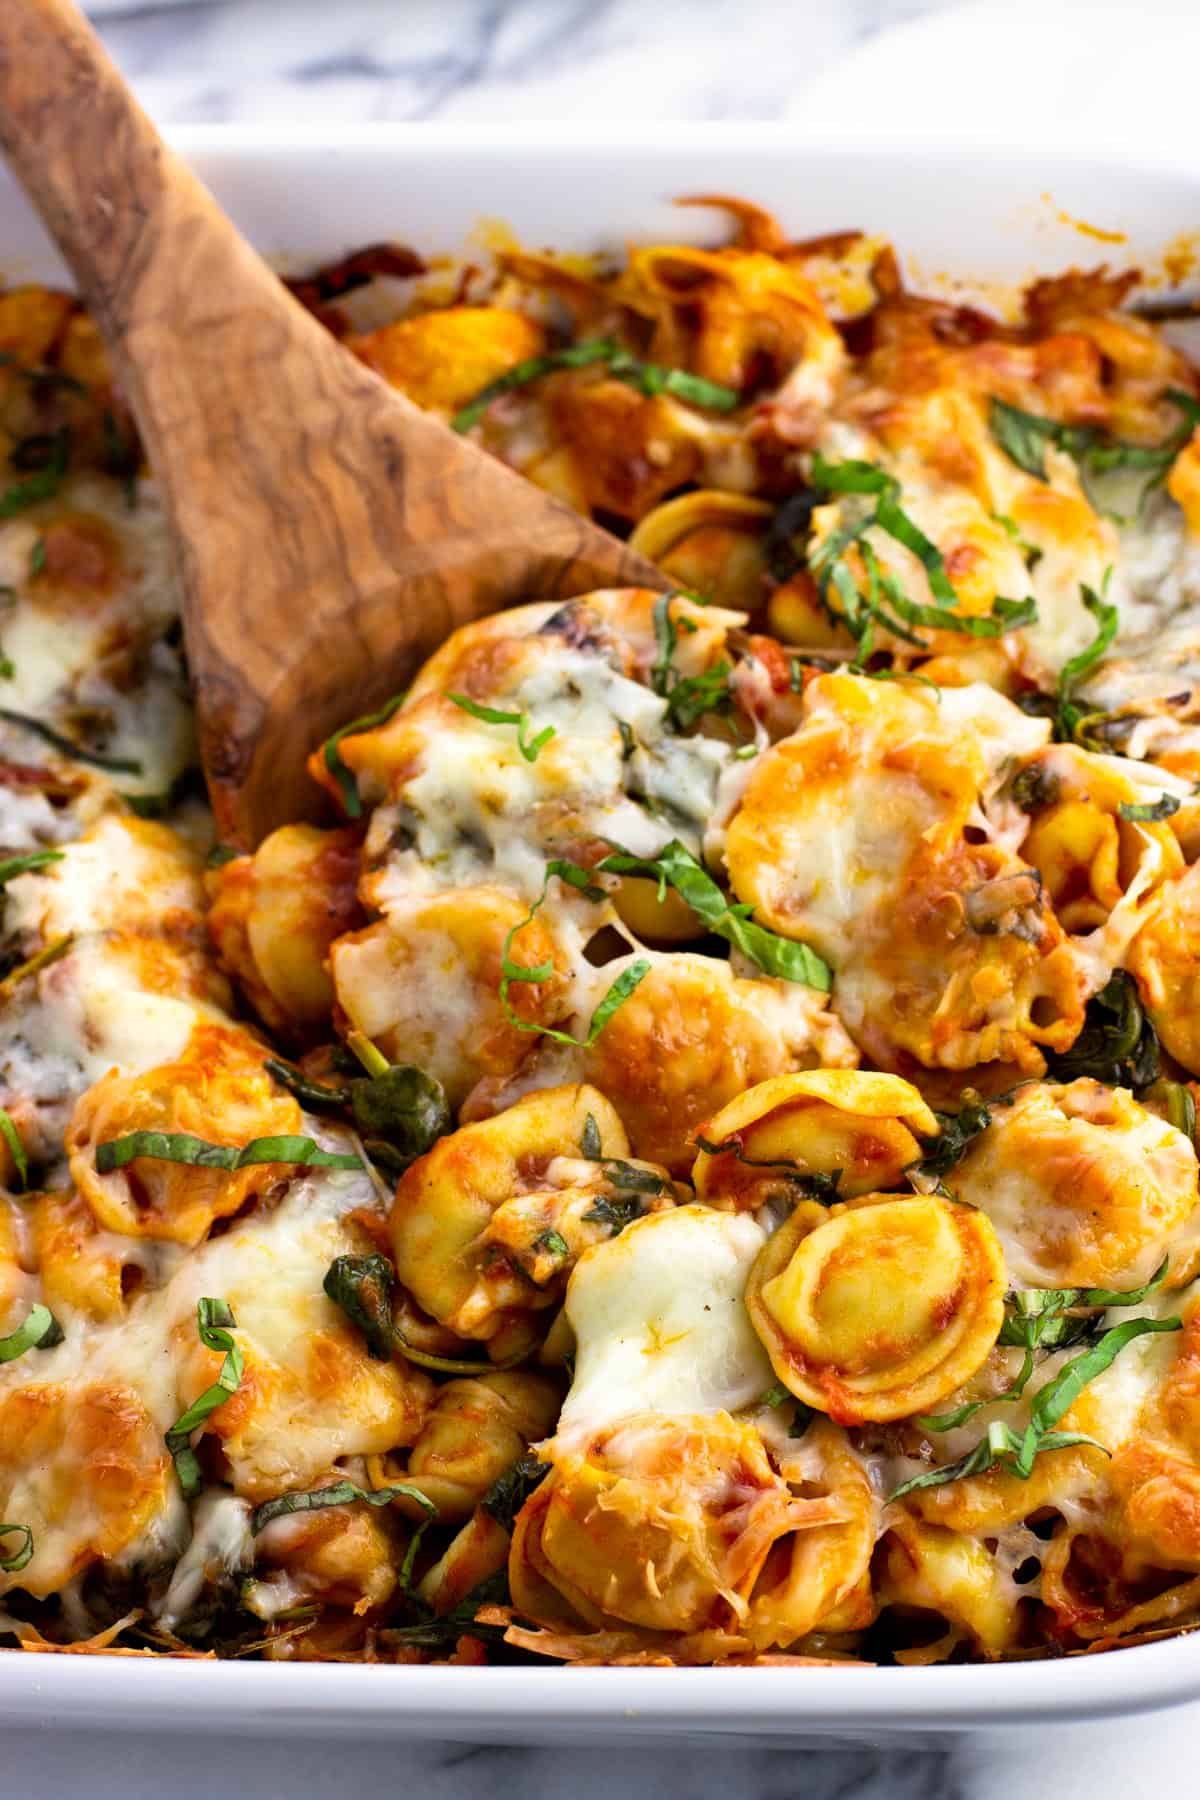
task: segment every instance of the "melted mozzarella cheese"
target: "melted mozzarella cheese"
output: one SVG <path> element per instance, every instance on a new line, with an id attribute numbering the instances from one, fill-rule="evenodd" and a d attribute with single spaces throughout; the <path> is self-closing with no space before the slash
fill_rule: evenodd
<path id="1" fill-rule="evenodd" d="M 204 964 L 193 940 L 201 933 L 204 898 L 197 858 L 168 828 L 117 815 L 106 815 L 84 837 L 64 846 L 61 861 L 15 878 L 8 884 L 5 923 L 9 931 L 43 947 L 71 938 L 69 950 L 34 977 L 21 981 L 0 1012 L 0 1085 L 7 1105 L 16 1097 L 31 1103 L 43 1141 L 31 1145 L 40 1157 L 56 1154 L 75 1099 L 112 1068 L 134 1074 L 180 1058 L 197 1023 L 227 1017 L 216 1003 L 224 990 L 215 973 L 204 991 Z"/>
<path id="2" fill-rule="evenodd" d="M 0 1368 L 0 1396 L 29 1384 L 119 1383 L 135 1393 L 162 1434 L 167 1431 L 204 1382 L 189 1366 L 196 1354 L 196 1304 L 203 1295 L 224 1298 L 233 1310 L 254 1409 L 230 1450 L 231 1472 L 258 1499 L 265 1484 L 272 1492 L 313 1483 L 341 1456 L 374 1451 L 405 1437 L 403 1379 L 396 1365 L 374 1363 L 354 1344 L 342 1380 L 323 1393 L 312 1359 L 313 1334 L 346 1332 L 341 1315 L 321 1290 L 324 1274 L 335 1256 L 359 1247 L 347 1215 L 377 1203 L 367 1172 L 319 1171 L 291 1182 L 275 1210 L 261 1210 L 189 1254 L 168 1249 L 159 1259 L 163 1285 L 137 1295 L 121 1318 L 101 1324 L 63 1310 L 64 1342 L 38 1357 L 36 1372 L 22 1359 Z M 214 1555 L 234 1566 L 242 1545 L 237 1516 L 244 1503 L 218 1505 L 192 1519 L 172 1477 L 144 1534 L 121 1555 L 123 1564 L 153 1566 L 180 1555 L 193 1530 L 199 1541 L 179 1568 L 164 1605 L 176 1619 L 192 1604 Z M 86 1467 L 61 1530 L 86 1543 L 93 1525 Z"/>
<path id="3" fill-rule="evenodd" d="M 988 770 L 989 784 L 1006 773 L 1013 759 L 1028 757 L 1050 741 L 1051 721 L 1029 716 L 995 689 L 983 683 L 976 682 L 965 686 L 944 688 L 940 691 L 939 708 L 942 721 L 960 732 L 968 732 L 983 752 Z"/>
<path id="4" fill-rule="evenodd" d="M 718 786 L 733 757 L 729 743 L 703 737 L 681 737 L 667 729 L 667 703 L 648 687 L 619 673 L 604 659 L 549 638 L 537 640 L 537 656 L 521 679 L 493 703 L 501 710 L 524 714 L 526 744 L 547 728 L 554 732 L 531 760 L 521 752 L 517 726 L 487 723 L 464 711 L 451 730 L 443 721 L 423 740 L 420 770 L 404 783 L 395 806 L 380 809 L 372 824 L 369 852 L 388 855 L 388 869 L 373 881 L 372 900 L 387 911 L 412 893 L 496 879 L 533 900 L 542 888 L 546 861 L 584 833 L 611 840 L 650 856 L 677 832 L 698 843 L 700 831 L 715 809 Z M 398 824 L 411 840 L 411 848 L 397 852 L 390 848 Z"/>
<path id="5" fill-rule="evenodd" d="M 175 837 L 158 828 L 145 829 L 139 821 L 112 814 L 100 820 L 93 830 L 64 849 L 62 861 L 16 877 L 7 886 L 6 931 L 40 933 L 46 943 L 67 934 L 116 929 L 161 929 L 169 915 L 184 913 L 198 923 L 205 902 L 196 860 Z"/>
<path id="6" fill-rule="evenodd" d="M 0 623 L 0 645 L 12 671 L 0 680 L 0 705 L 45 720 L 62 712 L 69 736 L 69 713 L 98 714 L 105 718 L 105 755 L 140 765 L 140 772 L 122 771 L 119 784 L 129 793 L 162 793 L 195 756 L 195 740 L 185 676 L 178 651 L 162 640 L 165 630 L 178 615 L 178 595 L 171 566 L 169 536 L 155 484 L 140 481 L 136 508 L 130 510 L 120 484 L 92 472 L 69 478 L 39 520 L 22 515 L 0 524 L 0 585 L 16 596 Z M 35 548 L 43 532 L 59 518 L 80 515 L 98 520 L 111 532 L 118 561 L 113 579 L 94 593 L 56 592 L 31 576 Z M 141 652 L 137 683 L 131 686 L 122 664 L 129 646 Z M 46 745 L 25 733 L 30 759 L 46 760 Z"/>
<path id="7" fill-rule="evenodd" d="M 192 1515 L 192 1534 L 190 1542 L 174 1568 L 168 1587 L 155 1612 L 167 1630 L 174 1630 L 188 1617 L 205 1587 L 250 1567 L 254 1557 L 254 1542 L 250 1527 L 251 1509 L 245 1500 L 221 1490 L 209 1490 L 198 1499 Z"/>
<path id="8" fill-rule="evenodd" d="M 743 1296 L 748 1273 L 767 1235 L 750 1216 L 720 1213 L 693 1205 L 643 1217 L 614 1238 L 585 1252 L 570 1279 L 565 1310 L 577 1340 L 575 1376 L 559 1422 L 559 1439 L 587 1436 L 608 1422 L 639 1410 L 682 1415 L 732 1411 L 750 1404 L 772 1385 L 771 1367 L 750 1323 Z"/>

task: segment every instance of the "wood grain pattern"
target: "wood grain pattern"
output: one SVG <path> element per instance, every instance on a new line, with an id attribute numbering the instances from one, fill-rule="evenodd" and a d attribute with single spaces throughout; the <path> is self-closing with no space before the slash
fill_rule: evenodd
<path id="1" fill-rule="evenodd" d="M 307 752 L 341 724 L 397 691 L 452 628 L 527 596 L 563 596 L 610 584 L 667 585 L 662 576 L 628 548 L 421 412 L 340 348 L 288 293 L 160 138 L 70 0 L 0 0 L 0 143 L 71 267 L 108 345 L 165 497 L 182 577 L 186 642 L 195 685 L 204 763 L 222 838 L 250 846 L 284 820 L 312 815 L 317 795 L 302 766 Z"/>

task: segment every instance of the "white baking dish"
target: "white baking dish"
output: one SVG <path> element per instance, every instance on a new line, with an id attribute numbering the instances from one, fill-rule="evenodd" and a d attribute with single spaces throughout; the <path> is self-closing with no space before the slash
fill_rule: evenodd
<path id="1" fill-rule="evenodd" d="M 859 225 L 893 235 L 922 282 L 1017 282 L 1034 272 L 1101 261 L 1159 272 L 1200 224 L 1200 191 L 1192 173 L 1148 154 L 1140 163 L 1028 149 L 1004 157 L 895 142 L 807 142 L 793 129 L 671 125 L 658 133 L 619 125 L 612 141 L 562 128 L 370 127 L 323 142 L 306 129 L 290 137 L 222 127 L 178 132 L 177 140 L 232 214 L 262 250 L 299 261 L 324 259 L 380 237 L 409 240 L 422 250 L 460 250 L 482 223 L 504 221 L 527 244 L 590 248 L 634 238 L 703 237 L 714 229 L 710 214 L 672 209 L 672 195 L 725 192 L 747 196 L 777 212 L 796 237 Z M 219 1719 L 221 1732 L 448 1736 L 494 1742 L 544 1742 L 753 1735 L 762 1739 L 923 1733 L 1148 1712 L 1200 1696 L 1200 1634 L 1103 1656 L 994 1666 L 917 1669 L 604 1670 L 428 1668 L 187 1662 L 12 1654 L 0 1656 L 0 1720 L 167 1730 Z M 62 273 L 23 201 L 0 177 L 0 268 L 13 280 Z"/>

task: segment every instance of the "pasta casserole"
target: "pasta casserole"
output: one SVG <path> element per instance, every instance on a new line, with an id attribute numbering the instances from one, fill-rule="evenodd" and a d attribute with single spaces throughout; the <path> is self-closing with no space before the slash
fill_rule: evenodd
<path id="1" fill-rule="evenodd" d="M 750 203 L 708 199 L 729 221 L 716 248 L 658 244 L 586 260 L 506 245 L 466 268 L 377 245 L 292 286 L 379 377 L 646 555 L 667 585 L 516 604 L 454 634 L 383 708 L 347 723 L 311 757 L 314 810 L 252 848 L 217 844 L 199 780 L 175 590 L 155 486 L 93 323 L 70 294 L 26 285 L 0 295 L 0 1256 L 0 1643 L 14 1649 L 337 1660 L 674 1664 L 973 1661 L 1094 1651 L 1192 1627 L 1200 1616 L 1200 430 L 1200 376 L 1128 274 L 1102 269 L 1035 281 L 1007 311 L 910 292 L 890 245 L 858 231 L 798 243 Z"/>

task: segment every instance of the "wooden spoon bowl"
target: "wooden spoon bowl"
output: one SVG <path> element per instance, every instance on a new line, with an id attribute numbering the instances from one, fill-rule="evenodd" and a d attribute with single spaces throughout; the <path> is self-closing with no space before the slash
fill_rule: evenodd
<path id="1" fill-rule="evenodd" d="M 71 0 L 2 0 L 0 7 L 0 144 L 71 268 L 104 337 L 163 495 L 182 583 L 185 637 L 196 700 L 203 760 L 221 838 L 248 848 L 284 821 L 312 815 L 318 796 L 304 769 L 305 755 L 334 730 L 397 691 L 453 628 L 522 598 L 565 596 L 611 584 L 665 587 L 665 577 L 629 548 L 423 413 L 349 355 L 285 289 L 180 159 L 166 147 Z"/>

